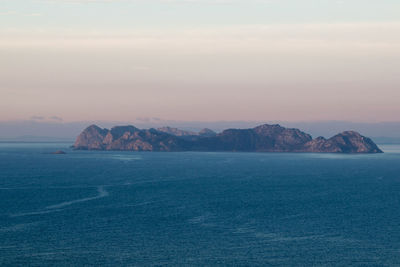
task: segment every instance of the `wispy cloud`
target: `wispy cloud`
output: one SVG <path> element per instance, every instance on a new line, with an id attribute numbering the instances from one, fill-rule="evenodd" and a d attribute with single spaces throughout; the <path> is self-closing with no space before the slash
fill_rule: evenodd
<path id="1" fill-rule="evenodd" d="M 63 118 L 56 116 L 52 116 L 48 118 L 49 120 L 61 122 L 63 121 Z"/>
<path id="2" fill-rule="evenodd" d="M 271 0 L 37 0 L 43 2 L 64 3 L 68 2 L 73 3 L 94 3 L 98 2 L 102 3 L 107 2 L 111 3 L 118 2 L 147 2 L 168 3 L 191 3 L 212 4 L 219 4 L 230 3 L 251 2 L 271 2 Z"/>
<path id="3" fill-rule="evenodd" d="M 0 12 L 0 16 L 26 16 L 30 17 L 29 16 L 33 17 L 37 16 L 41 16 L 42 14 L 37 12 L 31 13 L 24 13 L 13 11 L 7 11 L 3 12 Z"/>
<path id="4" fill-rule="evenodd" d="M 36 17 L 41 16 L 43 15 L 40 13 L 31 13 L 29 14 L 24 14 L 24 16 Z"/>
<path id="5" fill-rule="evenodd" d="M 36 116 L 31 116 L 30 119 L 33 120 L 41 121 L 45 120 L 45 117 L 41 116 L 34 115 Z"/>
<path id="6" fill-rule="evenodd" d="M 400 22 L 390 22 L 386 23 L 341 23 L 331 24 L 327 23 L 309 24 L 240 25 L 171 29 L 123 30 L 99 31 L 58 29 L 54 31 L 43 29 L 32 29 L 28 30 L 8 29 L 0 30 L 0 46 L 30 46 L 79 47 L 83 49 L 87 47 L 109 48 L 114 47 L 122 47 L 163 50 L 195 51 L 199 53 L 203 51 L 264 51 L 268 49 L 306 48 L 325 47 L 338 47 L 342 46 L 353 47 L 384 47 L 398 49 L 400 42 L 400 36 L 396 33 L 400 32 Z M 130 69 L 145 70 L 149 67 L 139 65 Z"/>
<path id="7" fill-rule="evenodd" d="M 0 16 L 10 15 L 14 15 L 18 13 L 15 11 L 1 11 L 0 14 Z"/>

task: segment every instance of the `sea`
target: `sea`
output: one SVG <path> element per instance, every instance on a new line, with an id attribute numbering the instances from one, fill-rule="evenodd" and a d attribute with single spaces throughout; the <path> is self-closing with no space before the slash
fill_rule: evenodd
<path id="1" fill-rule="evenodd" d="M 164 152 L 131 152 L 75 151 L 70 148 L 71 143 L 4 143 L 0 144 L 0 266 L 400 266 L 400 145 L 380 145 L 385 154 L 248 153 Z M 50 153 L 61 149 L 68 154 L 55 155 Z"/>

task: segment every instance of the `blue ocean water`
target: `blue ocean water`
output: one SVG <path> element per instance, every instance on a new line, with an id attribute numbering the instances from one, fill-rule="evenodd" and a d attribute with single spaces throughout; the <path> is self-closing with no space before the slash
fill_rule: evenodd
<path id="1" fill-rule="evenodd" d="M 400 146 L 381 146 L 388 153 L 369 155 L 263 153 L 157 153 L 73 151 L 67 147 L 71 144 L 19 143 L 0 143 L 0 265 L 31 266 L 131 265 L 148 266 L 161 265 L 212 266 L 216 265 L 241 266 L 400 266 Z M 66 151 L 67 155 L 53 155 L 48 153 L 60 149 Z"/>

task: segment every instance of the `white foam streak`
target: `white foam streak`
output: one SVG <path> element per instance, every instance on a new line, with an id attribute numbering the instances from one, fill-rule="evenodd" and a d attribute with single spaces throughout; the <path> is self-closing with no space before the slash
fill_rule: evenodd
<path id="1" fill-rule="evenodd" d="M 45 209 L 49 210 L 53 209 L 57 209 L 72 205 L 78 203 L 89 201 L 101 198 L 103 198 L 109 195 L 109 194 L 104 188 L 104 186 L 100 186 L 97 188 L 98 194 L 98 195 L 94 197 L 91 197 L 74 200 L 60 203 L 61 204 L 52 205 L 45 208 Z"/>
<path id="2" fill-rule="evenodd" d="M 48 206 L 42 210 L 34 212 L 21 213 L 10 215 L 10 217 L 17 217 L 33 215 L 37 215 L 46 214 L 59 211 L 62 211 L 62 208 L 75 204 L 94 200 L 106 197 L 110 194 L 105 190 L 104 186 L 99 186 L 97 187 L 98 195 L 94 196 L 95 197 L 90 197 L 68 201 L 53 205 L 49 206 Z"/>

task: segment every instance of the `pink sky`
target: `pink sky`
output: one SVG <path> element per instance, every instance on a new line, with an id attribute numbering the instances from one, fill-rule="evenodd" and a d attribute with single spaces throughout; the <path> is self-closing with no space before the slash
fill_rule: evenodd
<path id="1" fill-rule="evenodd" d="M 3 30 L 0 39 L 0 121 L 27 119 L 33 116 L 59 116 L 65 121 L 106 120 L 130 121 L 138 117 L 156 117 L 168 120 L 205 121 L 230 120 L 274 120 L 297 121 L 318 120 L 379 121 L 398 121 L 400 112 L 400 23 L 316 23 L 308 24 L 239 25 L 160 30 L 161 29 L 104 31 L 27 31 L 11 29 Z"/>

